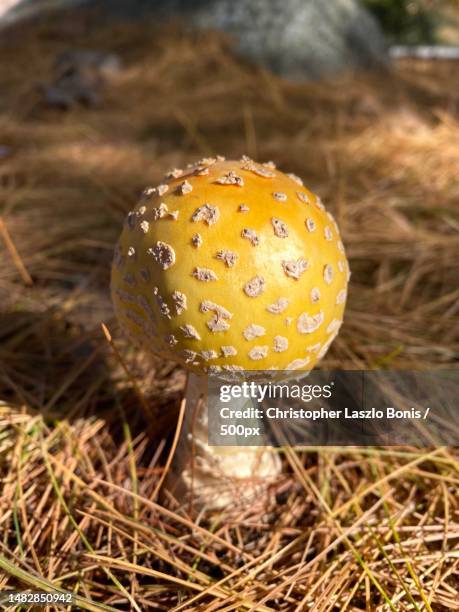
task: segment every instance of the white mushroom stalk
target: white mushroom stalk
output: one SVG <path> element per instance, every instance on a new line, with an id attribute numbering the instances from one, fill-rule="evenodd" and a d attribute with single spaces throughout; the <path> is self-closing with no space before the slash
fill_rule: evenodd
<path id="1" fill-rule="evenodd" d="M 244 507 L 258 500 L 264 500 L 281 472 L 281 461 L 275 449 L 256 446 L 212 446 L 208 444 L 209 429 L 207 403 L 207 378 L 190 373 L 188 377 L 186 392 L 186 410 L 181 436 L 175 452 L 171 473 L 168 475 L 167 486 L 173 497 L 200 509 L 204 507 L 212 510 Z M 247 398 L 233 401 L 231 407 L 236 410 L 243 410 L 252 404 Z M 251 425 L 255 427 L 264 425 L 261 420 L 253 419 Z"/>
<path id="2" fill-rule="evenodd" d="M 268 490 L 280 469 L 276 452 L 248 447 L 209 447 L 207 443 L 206 406 L 203 375 L 227 376 L 256 370 L 262 376 L 274 371 L 281 377 L 283 371 L 309 371 L 323 357 L 339 331 L 343 318 L 350 272 L 337 224 L 318 197 L 312 194 L 297 176 L 282 174 L 272 163 L 258 164 L 245 157 L 239 161 L 226 161 L 222 158 L 205 159 L 183 170 L 174 169 L 158 187 L 147 189 L 137 207 L 129 213 L 115 253 L 112 271 L 112 296 L 116 314 L 121 326 L 131 339 L 147 352 L 178 361 L 190 372 L 185 433 L 178 450 L 179 465 L 175 466 L 185 496 L 194 487 L 195 498 L 208 507 L 218 507 L 230 500 L 250 499 L 261 489 Z M 194 423 L 189 422 L 196 410 L 198 396 L 204 397 Z"/>

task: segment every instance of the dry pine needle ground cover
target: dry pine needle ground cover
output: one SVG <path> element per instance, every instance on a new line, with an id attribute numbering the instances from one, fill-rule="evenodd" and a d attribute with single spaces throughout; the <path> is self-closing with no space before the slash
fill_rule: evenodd
<path id="1" fill-rule="evenodd" d="M 237 60 L 218 37 L 126 26 L 86 32 L 82 21 L 56 27 L 52 21 L 35 30 L 24 28 L 0 50 L 0 144 L 9 148 L 0 165 L 0 590 L 53 587 L 74 592 L 82 609 L 153 610 L 459 610 L 459 457 L 456 449 L 434 448 L 291 450 L 283 452 L 284 476 L 272 491 L 270 503 L 211 515 L 193 513 L 157 495 L 183 393 L 184 373 L 173 363 L 148 363 L 119 335 L 110 306 L 108 291 L 110 256 L 124 216 L 146 184 L 155 184 L 166 170 L 214 153 L 275 161 L 280 168 L 300 175 L 321 196 L 340 222 L 353 273 L 345 326 L 322 366 L 330 368 L 453 368 L 458 366 L 459 231 L 459 72 L 456 65 L 400 65 L 387 74 L 345 79 L 326 84 L 288 83 Z M 123 71 L 108 87 L 101 108 L 76 108 L 66 113 L 44 107 L 36 84 L 48 80 L 54 56 L 68 47 L 116 51 L 124 59 Z M 110 343 L 101 330 L 102 321 L 113 337 Z"/>

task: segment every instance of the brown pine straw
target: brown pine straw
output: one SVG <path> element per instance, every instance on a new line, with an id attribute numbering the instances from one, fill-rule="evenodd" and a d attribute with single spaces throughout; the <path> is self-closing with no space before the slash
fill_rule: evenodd
<path id="1" fill-rule="evenodd" d="M 163 471 L 154 491 L 151 498 L 153 501 L 157 499 L 159 493 L 164 483 L 166 477 L 171 466 L 177 447 L 179 440 L 185 414 L 186 406 L 186 399 L 184 398 L 181 402 L 180 409 L 175 432 L 172 444 L 166 461 L 164 467 Z"/>
<path id="2" fill-rule="evenodd" d="M 3 218 L 0 215 L 0 236 L 3 240 L 8 251 L 11 257 L 13 262 L 17 269 L 25 285 L 30 286 L 34 284 L 32 278 L 28 272 L 18 251 L 9 232 L 6 224 Z"/>
<path id="3" fill-rule="evenodd" d="M 458 72 L 450 63 L 402 62 L 386 74 L 348 76 L 324 83 L 290 83 L 239 60 L 219 35 L 183 33 L 172 26 L 160 31 L 148 23 L 94 28 L 76 19 L 58 24 L 52 19 L 0 44 L 0 142 L 13 152 L 0 162 L 0 394 L 0 593 L 10 589 L 59 589 L 75 593 L 82 609 L 222 612 L 226 610 L 289 611 L 459 610 L 459 454 L 457 448 L 299 448 L 282 451 L 283 475 L 272 488 L 268 499 L 211 513 L 162 495 L 184 418 L 185 373 L 174 363 L 148 358 L 120 334 L 111 308 L 108 286 L 111 256 L 124 216 L 145 186 L 157 184 L 165 172 L 216 152 L 235 159 L 246 153 L 302 177 L 338 218 L 353 273 L 344 327 L 322 365 L 323 369 L 457 369 L 459 361 L 459 157 Z M 45 107 L 36 84 L 49 80 L 55 56 L 68 48 L 118 51 L 124 62 L 123 70 L 106 88 L 101 108 L 76 107 L 65 113 Z"/>

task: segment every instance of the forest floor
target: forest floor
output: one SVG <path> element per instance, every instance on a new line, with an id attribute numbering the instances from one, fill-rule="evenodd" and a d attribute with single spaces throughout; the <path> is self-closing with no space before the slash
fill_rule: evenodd
<path id="1" fill-rule="evenodd" d="M 237 610 L 459 610 L 459 452 L 453 448 L 368 448 L 286 449 L 280 452 L 285 470 L 267 502 L 197 516 L 157 492 L 171 444 L 185 381 L 184 371 L 173 362 L 148 361 L 119 334 L 111 309 L 108 286 L 112 253 L 124 216 L 145 186 L 158 183 L 166 171 L 217 153 L 236 159 L 245 154 L 301 176 L 338 219 L 353 274 L 344 326 L 321 367 L 331 369 L 457 369 L 459 350 L 459 72 L 455 63 L 404 62 L 383 73 L 343 77 L 327 83 L 289 83 L 237 59 L 222 38 L 212 34 L 186 35 L 172 27 L 159 31 L 152 25 L 113 26 L 107 31 L 77 20 L 58 26 L 51 20 L 37 28 L 25 27 L 0 50 L 0 589 L 64 589 L 75 594 L 82 609 L 222 611 Z M 116 52 L 124 62 L 121 70 L 108 81 L 98 107 L 78 105 L 65 112 L 45 104 L 40 85 L 50 81 L 54 59 L 68 48 Z M 102 332 L 102 322 L 111 331 L 111 343 Z"/>

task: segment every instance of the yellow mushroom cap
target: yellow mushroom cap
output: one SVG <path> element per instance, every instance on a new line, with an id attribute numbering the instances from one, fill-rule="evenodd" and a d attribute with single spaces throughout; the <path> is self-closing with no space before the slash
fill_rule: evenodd
<path id="1" fill-rule="evenodd" d="M 112 272 L 112 297 L 117 317 L 127 335 L 148 351 L 181 362 L 196 373 L 248 370 L 310 370 L 325 353 L 338 332 L 342 322 L 350 272 L 337 224 L 318 198 L 305 188 L 298 177 L 280 172 L 271 164 L 258 164 L 247 158 L 237 161 L 210 158 L 202 160 L 183 171 L 174 169 L 160 186 L 146 190 L 134 211 L 128 214 L 115 254 Z"/>

